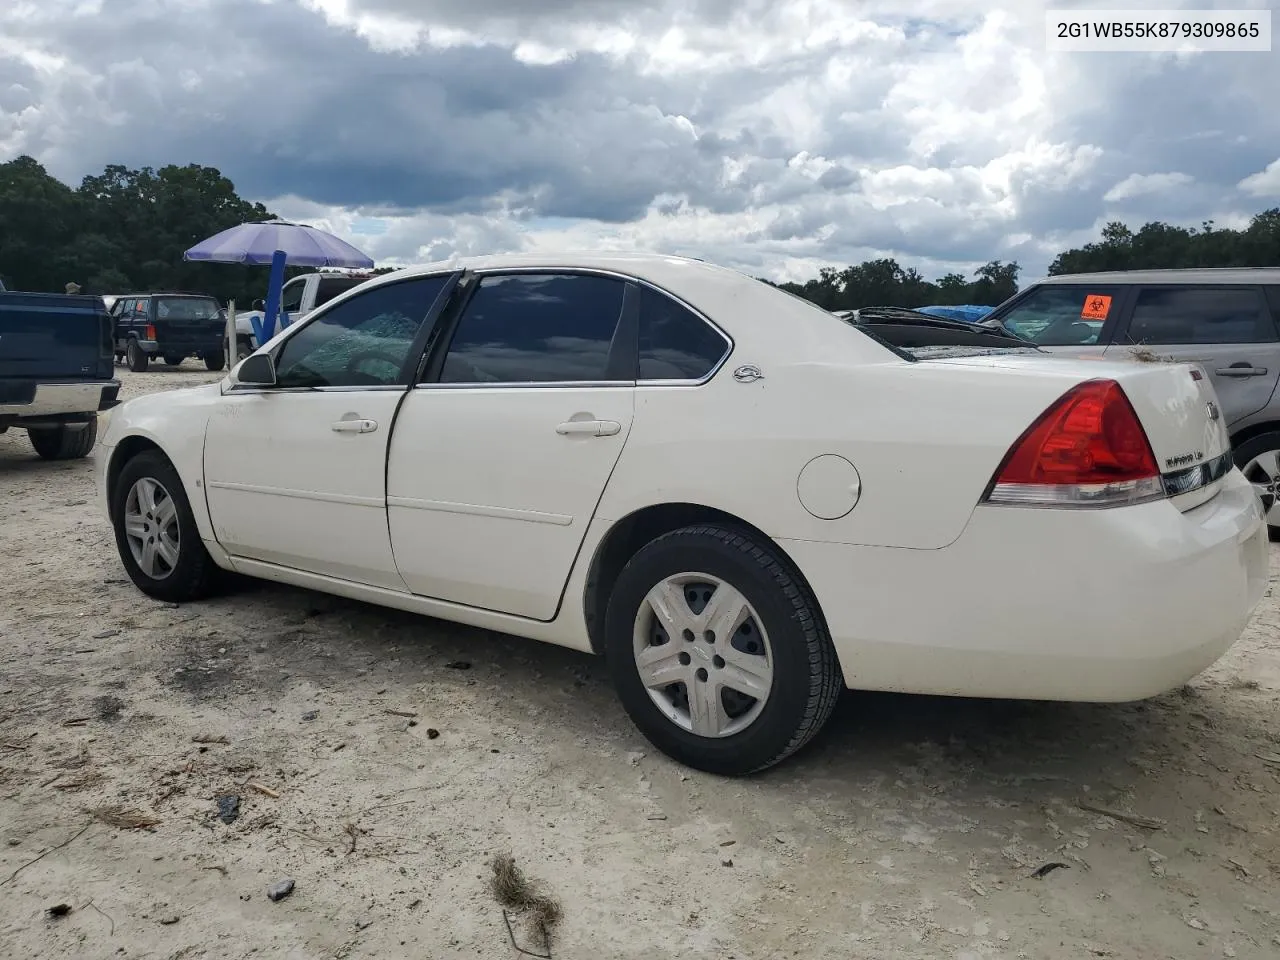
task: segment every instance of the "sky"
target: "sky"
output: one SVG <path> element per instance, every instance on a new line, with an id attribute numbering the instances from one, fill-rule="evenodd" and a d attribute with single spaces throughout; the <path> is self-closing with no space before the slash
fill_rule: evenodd
<path id="1" fill-rule="evenodd" d="M 0 162 L 27 153 L 70 184 L 112 162 L 134 167 L 197 163 L 220 168 L 242 195 L 286 216 L 330 229 L 387 266 L 511 251 L 644 250 L 697 256 L 776 280 L 805 280 L 820 268 L 891 256 L 932 278 L 997 259 L 1022 263 L 1024 283 L 1041 275 L 1055 254 L 1095 238 L 1108 220 L 1242 226 L 1252 214 L 1280 204 L 1280 53 L 1061 53 L 1046 50 L 1044 10 L 1052 8 L 1268 9 L 1267 0 L 1010 3 L 1006 7 L 954 0 L 0 0 Z"/>

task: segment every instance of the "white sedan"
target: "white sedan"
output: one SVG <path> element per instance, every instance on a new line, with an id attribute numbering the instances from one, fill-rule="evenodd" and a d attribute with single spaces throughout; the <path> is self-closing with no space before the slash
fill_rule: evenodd
<path id="1" fill-rule="evenodd" d="M 1178 686 L 1216 660 L 1238 637 L 1267 586 L 1267 534 L 1257 496 L 1235 467 L 1210 383 L 1192 365 L 1055 359 L 999 334 L 966 325 L 853 325 L 769 285 L 697 260 L 652 255 L 495 257 L 415 268 L 364 282 L 277 336 L 217 384 L 132 399 L 114 411 L 98 452 L 100 493 L 127 573 L 144 593 L 180 603 L 208 596 L 223 569 L 606 655 L 623 706 L 649 741 L 681 762 L 719 774 L 747 774 L 783 760 L 819 732 L 843 688 L 986 697 L 1110 701 L 1145 698 Z"/>

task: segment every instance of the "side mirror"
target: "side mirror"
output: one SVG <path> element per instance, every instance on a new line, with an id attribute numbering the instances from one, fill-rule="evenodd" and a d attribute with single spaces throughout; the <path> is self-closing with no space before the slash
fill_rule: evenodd
<path id="1" fill-rule="evenodd" d="M 277 382 L 276 371 L 272 357 L 266 353 L 254 353 L 241 362 L 236 373 L 236 382 L 240 384 L 260 386 L 274 386 Z"/>
<path id="2" fill-rule="evenodd" d="M 266 305 L 264 299 L 259 298 L 252 301 L 252 310 L 260 312 L 265 312 Z"/>

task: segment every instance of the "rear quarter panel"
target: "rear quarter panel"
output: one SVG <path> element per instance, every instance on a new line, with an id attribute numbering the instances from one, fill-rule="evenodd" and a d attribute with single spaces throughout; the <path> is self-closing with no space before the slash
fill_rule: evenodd
<path id="1" fill-rule="evenodd" d="M 615 521 L 652 504 L 687 502 L 723 509 L 758 527 L 771 537 L 921 549 L 939 549 L 958 539 L 1009 447 L 1042 411 L 1081 377 L 1076 364 L 1063 364 L 1060 374 L 897 361 L 866 364 L 834 362 L 759 363 L 766 376 L 752 384 L 735 381 L 732 369 L 753 359 L 740 350 L 711 382 L 699 387 L 638 387 L 633 429 L 597 512 L 600 519 Z M 824 453 L 845 457 L 858 471 L 860 492 L 854 509 L 838 520 L 821 520 L 810 514 L 800 502 L 796 483 L 805 464 Z"/>

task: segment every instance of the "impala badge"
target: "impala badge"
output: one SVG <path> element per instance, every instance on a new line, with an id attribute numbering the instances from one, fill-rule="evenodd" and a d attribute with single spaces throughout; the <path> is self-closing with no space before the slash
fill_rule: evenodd
<path id="1" fill-rule="evenodd" d="M 1218 405 L 1212 401 L 1208 401 L 1206 404 L 1206 414 L 1211 422 L 1220 420 L 1220 411 Z"/>
<path id="2" fill-rule="evenodd" d="M 745 383 L 750 383 L 763 378 L 763 374 L 759 368 L 752 364 L 747 364 L 734 369 L 733 376 L 738 382 Z"/>

